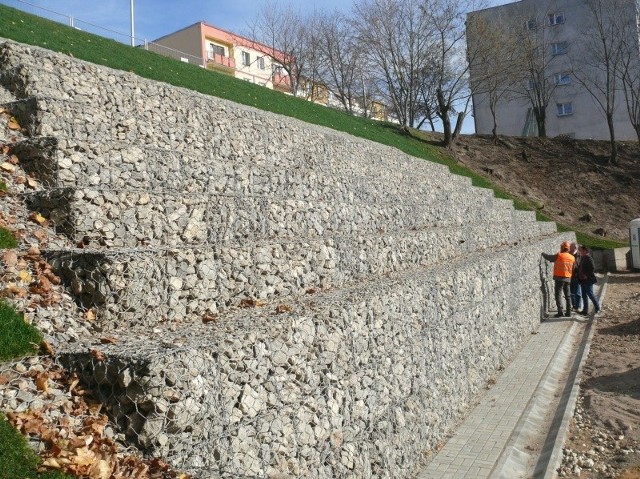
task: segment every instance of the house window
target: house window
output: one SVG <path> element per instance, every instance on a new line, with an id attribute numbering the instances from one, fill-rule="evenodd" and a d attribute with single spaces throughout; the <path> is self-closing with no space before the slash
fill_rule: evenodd
<path id="1" fill-rule="evenodd" d="M 210 53 L 210 58 L 215 58 L 215 55 L 219 55 L 223 57 L 225 56 L 225 49 L 223 46 L 212 44 L 210 44 L 210 48 L 209 55 Z"/>
<path id="2" fill-rule="evenodd" d="M 556 104 L 557 110 L 557 115 L 560 116 L 568 116 L 573 114 L 572 104 L 571 102 L 568 102 L 564 103 L 558 103 Z"/>
<path id="3" fill-rule="evenodd" d="M 567 85 L 571 84 L 571 78 L 569 73 L 563 72 L 565 73 L 558 73 L 554 75 L 554 81 L 556 85 Z"/>
<path id="4" fill-rule="evenodd" d="M 249 66 L 251 62 L 250 59 L 250 54 L 247 52 L 242 51 L 242 64 L 245 66 Z"/>
<path id="5" fill-rule="evenodd" d="M 550 26 L 558 25 L 561 24 L 565 23 L 565 19 L 564 14 L 560 13 L 552 13 L 548 14 L 548 21 Z"/>
<path id="6" fill-rule="evenodd" d="M 257 62 L 258 67 L 259 69 L 264 70 L 265 68 L 265 62 L 264 57 L 258 57 Z"/>
<path id="7" fill-rule="evenodd" d="M 530 19 L 527 21 L 525 21 L 525 29 L 532 31 L 538 30 L 537 29 L 537 21 L 534 17 L 534 19 Z"/>
<path id="8" fill-rule="evenodd" d="M 554 56 L 557 55 L 562 55 L 567 53 L 567 42 L 557 42 L 551 44 L 552 53 Z"/>

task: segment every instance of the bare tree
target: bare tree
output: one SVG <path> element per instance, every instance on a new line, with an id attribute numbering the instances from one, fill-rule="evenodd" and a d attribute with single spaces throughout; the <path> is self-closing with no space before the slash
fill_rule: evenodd
<path id="1" fill-rule="evenodd" d="M 639 142 L 640 142 L 640 46 L 638 43 L 638 37 L 640 28 L 635 24 L 633 20 L 639 18 L 640 12 L 640 0 L 629 1 L 627 8 L 630 8 L 629 14 L 624 16 L 631 21 L 623 24 L 620 32 L 622 45 L 622 56 L 619 66 L 619 73 L 622 83 L 625 101 L 630 120 L 635 131 Z"/>
<path id="2" fill-rule="evenodd" d="M 401 125 L 406 128 L 415 125 L 418 118 L 417 100 L 422 82 L 421 75 L 429 69 L 431 48 L 420 0 L 358 0 L 354 6 L 354 24 L 360 44 L 365 47 L 371 69 L 370 74 L 376 81 L 379 90 L 385 93 L 387 102 L 391 106 Z"/>
<path id="3" fill-rule="evenodd" d="M 437 89 L 438 85 L 437 80 L 437 74 L 432 69 L 428 69 L 421 74 L 422 82 L 419 88 L 419 92 L 417 108 L 418 114 L 421 118 L 416 128 L 421 129 L 424 124 L 428 123 L 432 132 L 436 131 L 435 124 L 438 120 L 438 116 Z"/>
<path id="4" fill-rule="evenodd" d="M 475 52 L 470 67 L 472 74 L 471 90 L 474 97 L 474 103 L 487 102 L 493 121 L 492 133 L 493 141 L 497 143 L 498 135 L 497 106 L 501 100 L 509 97 L 513 88 L 512 66 L 516 62 L 517 40 L 507 21 L 501 18 L 490 21 L 481 13 L 470 15 L 467 21 L 467 40 L 468 50 Z"/>
<path id="5" fill-rule="evenodd" d="M 539 137 L 546 137 L 547 111 L 557 85 L 554 79 L 554 65 L 559 57 L 566 53 L 568 46 L 565 42 L 555 42 L 551 33 L 548 21 L 549 15 L 553 15 L 553 9 L 556 2 L 550 1 L 543 6 L 537 5 L 514 20 L 512 32 L 516 49 L 510 73 L 513 96 L 525 99 L 529 102 Z"/>
<path id="6" fill-rule="evenodd" d="M 444 137 L 443 142 L 446 146 L 450 146 L 456 141 L 466 115 L 471 96 L 468 81 L 469 62 L 475 55 L 475 51 L 466 51 L 465 32 L 465 23 L 466 13 L 482 6 L 481 2 L 470 0 L 424 0 L 421 6 L 430 47 L 435 54 L 431 65 L 437 104 L 436 113 L 443 126 Z M 457 115 L 455 127 L 452 127 L 452 115 Z"/>
<path id="7" fill-rule="evenodd" d="M 615 163 L 617 159 L 617 147 L 614 122 L 614 116 L 616 109 L 617 96 L 620 89 L 620 80 L 619 73 L 623 59 L 623 26 L 624 4 L 630 2 L 623 0 L 585 0 L 585 7 L 589 16 L 588 27 L 584 29 L 581 39 L 584 53 L 578 58 L 573 59 L 573 74 L 576 79 L 590 95 L 605 117 L 608 126 L 610 147 L 610 163 Z"/>
<path id="8" fill-rule="evenodd" d="M 249 25 L 250 31 L 250 36 L 254 41 L 252 48 L 268 56 L 288 74 L 290 91 L 294 96 L 300 92 L 300 80 L 309 74 L 313 51 L 310 47 L 313 43 L 309 37 L 306 26 L 308 19 L 303 16 L 299 10 L 294 9 L 291 3 L 283 3 L 278 0 L 267 0 L 263 5 L 252 24 Z"/>
<path id="9" fill-rule="evenodd" d="M 366 95 L 363 84 L 364 66 L 364 56 L 355 36 L 350 21 L 345 15 L 337 12 L 321 15 L 318 22 L 317 37 L 317 43 L 321 52 L 321 60 L 319 64 L 319 76 L 329 89 L 334 92 L 346 112 L 354 113 L 355 99 L 360 96 L 365 98 L 363 107 L 367 112 Z"/>
<path id="10" fill-rule="evenodd" d="M 304 63 L 303 77 L 298 78 L 298 89 L 297 94 L 311 101 L 323 101 L 327 93 L 323 80 L 322 71 L 325 59 L 324 51 L 321 46 L 322 34 L 322 16 L 317 12 L 313 12 L 304 17 L 304 34 L 302 47 Z"/>

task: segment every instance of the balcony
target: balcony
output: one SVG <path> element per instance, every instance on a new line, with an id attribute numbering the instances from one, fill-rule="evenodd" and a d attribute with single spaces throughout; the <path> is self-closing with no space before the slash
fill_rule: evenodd
<path id="1" fill-rule="evenodd" d="M 235 69 L 235 58 L 229 57 L 219 54 L 215 54 L 209 53 L 207 60 L 207 68 L 220 71 L 227 73 L 233 73 Z"/>
<path id="2" fill-rule="evenodd" d="M 291 86 L 290 78 L 288 75 L 284 75 L 280 73 L 273 73 L 272 78 L 273 89 L 285 92 L 290 92 Z"/>

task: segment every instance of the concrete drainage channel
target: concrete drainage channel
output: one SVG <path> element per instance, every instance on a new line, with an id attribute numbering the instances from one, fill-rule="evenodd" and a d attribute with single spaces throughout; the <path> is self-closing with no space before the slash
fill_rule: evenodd
<path id="1" fill-rule="evenodd" d="M 592 339 L 596 329 L 594 324 L 597 320 L 592 314 L 585 322 L 574 321 L 569 329 L 565 334 L 561 344 L 550 362 L 543 379 L 533 395 L 529 406 L 522 416 L 506 448 L 491 477 L 509 479 L 519 478 L 552 479 L 557 477 L 557 471 L 563 460 L 563 446 L 568 434 L 570 421 L 573 415 L 580 388 L 580 382 L 583 366 L 588 356 Z M 606 274 L 598 293 L 601 305 L 606 291 L 608 276 Z M 541 450 L 537 451 L 531 445 L 543 441 Z"/>

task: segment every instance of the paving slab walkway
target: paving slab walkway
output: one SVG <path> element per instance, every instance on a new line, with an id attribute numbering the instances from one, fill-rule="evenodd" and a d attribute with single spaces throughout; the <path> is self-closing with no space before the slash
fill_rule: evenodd
<path id="1" fill-rule="evenodd" d="M 592 316 L 588 318 L 575 314 L 569 318 L 551 318 L 542 322 L 538 331 L 529 338 L 501 375 L 442 448 L 418 475 L 417 479 L 503 479 L 552 478 L 562 456 L 561 451 L 568 422 L 573 412 L 581 368 L 592 336 Z M 599 293 L 602 299 L 605 288 L 601 287 Z"/>

